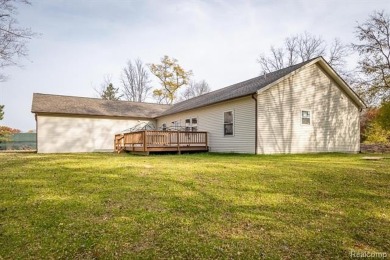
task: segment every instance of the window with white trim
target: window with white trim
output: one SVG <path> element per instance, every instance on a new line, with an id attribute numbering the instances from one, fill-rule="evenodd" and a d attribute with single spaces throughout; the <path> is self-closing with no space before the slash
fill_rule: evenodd
<path id="1" fill-rule="evenodd" d="M 191 131 L 196 132 L 198 129 L 198 125 L 197 118 L 189 118 L 185 119 L 185 131 Z"/>
<path id="2" fill-rule="evenodd" d="M 197 124 L 197 118 L 192 118 L 191 121 L 192 131 L 195 132 L 198 130 L 198 125 L 197 127 L 198 122 Z"/>
<path id="3" fill-rule="evenodd" d="M 233 111 L 226 111 L 228 112 L 224 112 L 224 136 L 233 136 L 234 134 L 234 116 Z"/>
<path id="4" fill-rule="evenodd" d="M 309 110 L 301 110 L 301 124 L 304 125 L 311 125 L 311 111 Z"/>

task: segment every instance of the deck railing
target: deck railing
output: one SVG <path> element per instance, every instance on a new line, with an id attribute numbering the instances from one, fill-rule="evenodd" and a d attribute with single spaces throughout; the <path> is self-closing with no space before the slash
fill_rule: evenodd
<path id="1" fill-rule="evenodd" d="M 207 132 L 198 132 L 176 131 L 166 131 L 148 130 L 146 131 L 140 131 L 115 135 L 114 145 L 117 152 L 125 150 L 130 151 L 144 152 L 157 151 L 177 151 L 179 152 L 187 150 L 208 150 L 207 141 Z"/>

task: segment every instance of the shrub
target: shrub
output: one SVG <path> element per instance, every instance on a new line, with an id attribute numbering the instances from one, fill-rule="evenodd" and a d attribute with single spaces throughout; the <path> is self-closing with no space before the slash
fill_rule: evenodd
<path id="1" fill-rule="evenodd" d="M 4 126 L 0 126 L 0 142 L 4 142 L 9 141 L 10 138 L 12 134 L 18 133 L 22 132 L 18 129 L 15 129 L 10 127 Z"/>
<path id="2" fill-rule="evenodd" d="M 375 119 L 367 128 L 365 134 L 366 137 L 364 143 L 373 144 L 386 144 L 390 143 L 390 130 L 388 130 L 384 129 L 382 125 L 376 120 Z"/>

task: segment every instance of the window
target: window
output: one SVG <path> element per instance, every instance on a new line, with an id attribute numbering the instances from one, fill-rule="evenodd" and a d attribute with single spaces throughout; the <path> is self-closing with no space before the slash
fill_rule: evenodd
<path id="1" fill-rule="evenodd" d="M 168 130 L 167 129 L 166 123 L 163 123 L 162 126 L 162 130 L 164 131 Z"/>
<path id="2" fill-rule="evenodd" d="M 191 120 L 190 119 L 186 119 L 185 122 L 185 131 L 192 131 L 190 130 L 191 128 Z"/>
<path id="3" fill-rule="evenodd" d="M 198 127 L 197 126 L 197 118 L 192 118 L 191 125 L 192 123 L 192 131 L 195 132 L 196 132 Z"/>
<path id="4" fill-rule="evenodd" d="M 233 124 L 234 120 L 233 115 L 233 111 L 227 111 L 229 112 L 224 112 L 224 135 L 227 136 L 233 136 L 234 134 L 234 128 Z"/>
<path id="5" fill-rule="evenodd" d="M 197 118 L 189 118 L 185 120 L 185 131 L 192 131 L 194 132 L 198 130 L 197 122 Z"/>
<path id="6" fill-rule="evenodd" d="M 301 113 L 301 124 L 304 125 L 310 125 L 311 123 L 311 112 L 308 110 L 302 110 Z"/>

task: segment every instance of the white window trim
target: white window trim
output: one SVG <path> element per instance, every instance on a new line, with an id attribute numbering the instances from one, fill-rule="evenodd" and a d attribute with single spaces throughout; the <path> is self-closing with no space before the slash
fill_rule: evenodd
<path id="1" fill-rule="evenodd" d="M 232 110 L 228 110 L 223 112 L 222 116 L 223 122 L 223 136 L 228 138 L 230 137 L 234 137 L 235 135 L 235 112 L 232 108 Z M 225 126 L 224 117 L 225 113 L 227 113 L 228 112 L 232 112 L 233 120 L 232 119 L 233 127 L 233 134 L 231 135 L 225 135 Z"/>
<path id="2" fill-rule="evenodd" d="M 299 117 L 300 123 L 301 126 L 305 126 L 307 127 L 312 126 L 313 115 L 312 114 L 312 110 L 308 109 L 302 109 L 301 108 Z M 309 112 L 310 118 L 309 116 L 310 120 L 310 124 L 303 124 L 302 121 L 302 112 L 305 111 Z"/>
<path id="3" fill-rule="evenodd" d="M 186 117 L 184 120 L 184 125 L 185 129 L 187 126 L 186 124 L 186 120 L 190 119 L 188 120 L 190 120 L 189 126 L 188 126 L 191 130 L 191 132 L 193 127 L 192 120 L 192 119 L 196 119 L 197 121 L 196 125 L 197 129 L 198 132 L 199 130 L 199 120 L 198 116 L 189 116 L 191 117 Z"/>
<path id="4" fill-rule="evenodd" d="M 196 132 L 200 131 L 199 130 L 199 121 L 198 116 L 194 117 L 191 117 L 191 126 L 193 131 L 193 123 L 192 119 L 196 119 L 196 130 L 197 128 Z"/>

